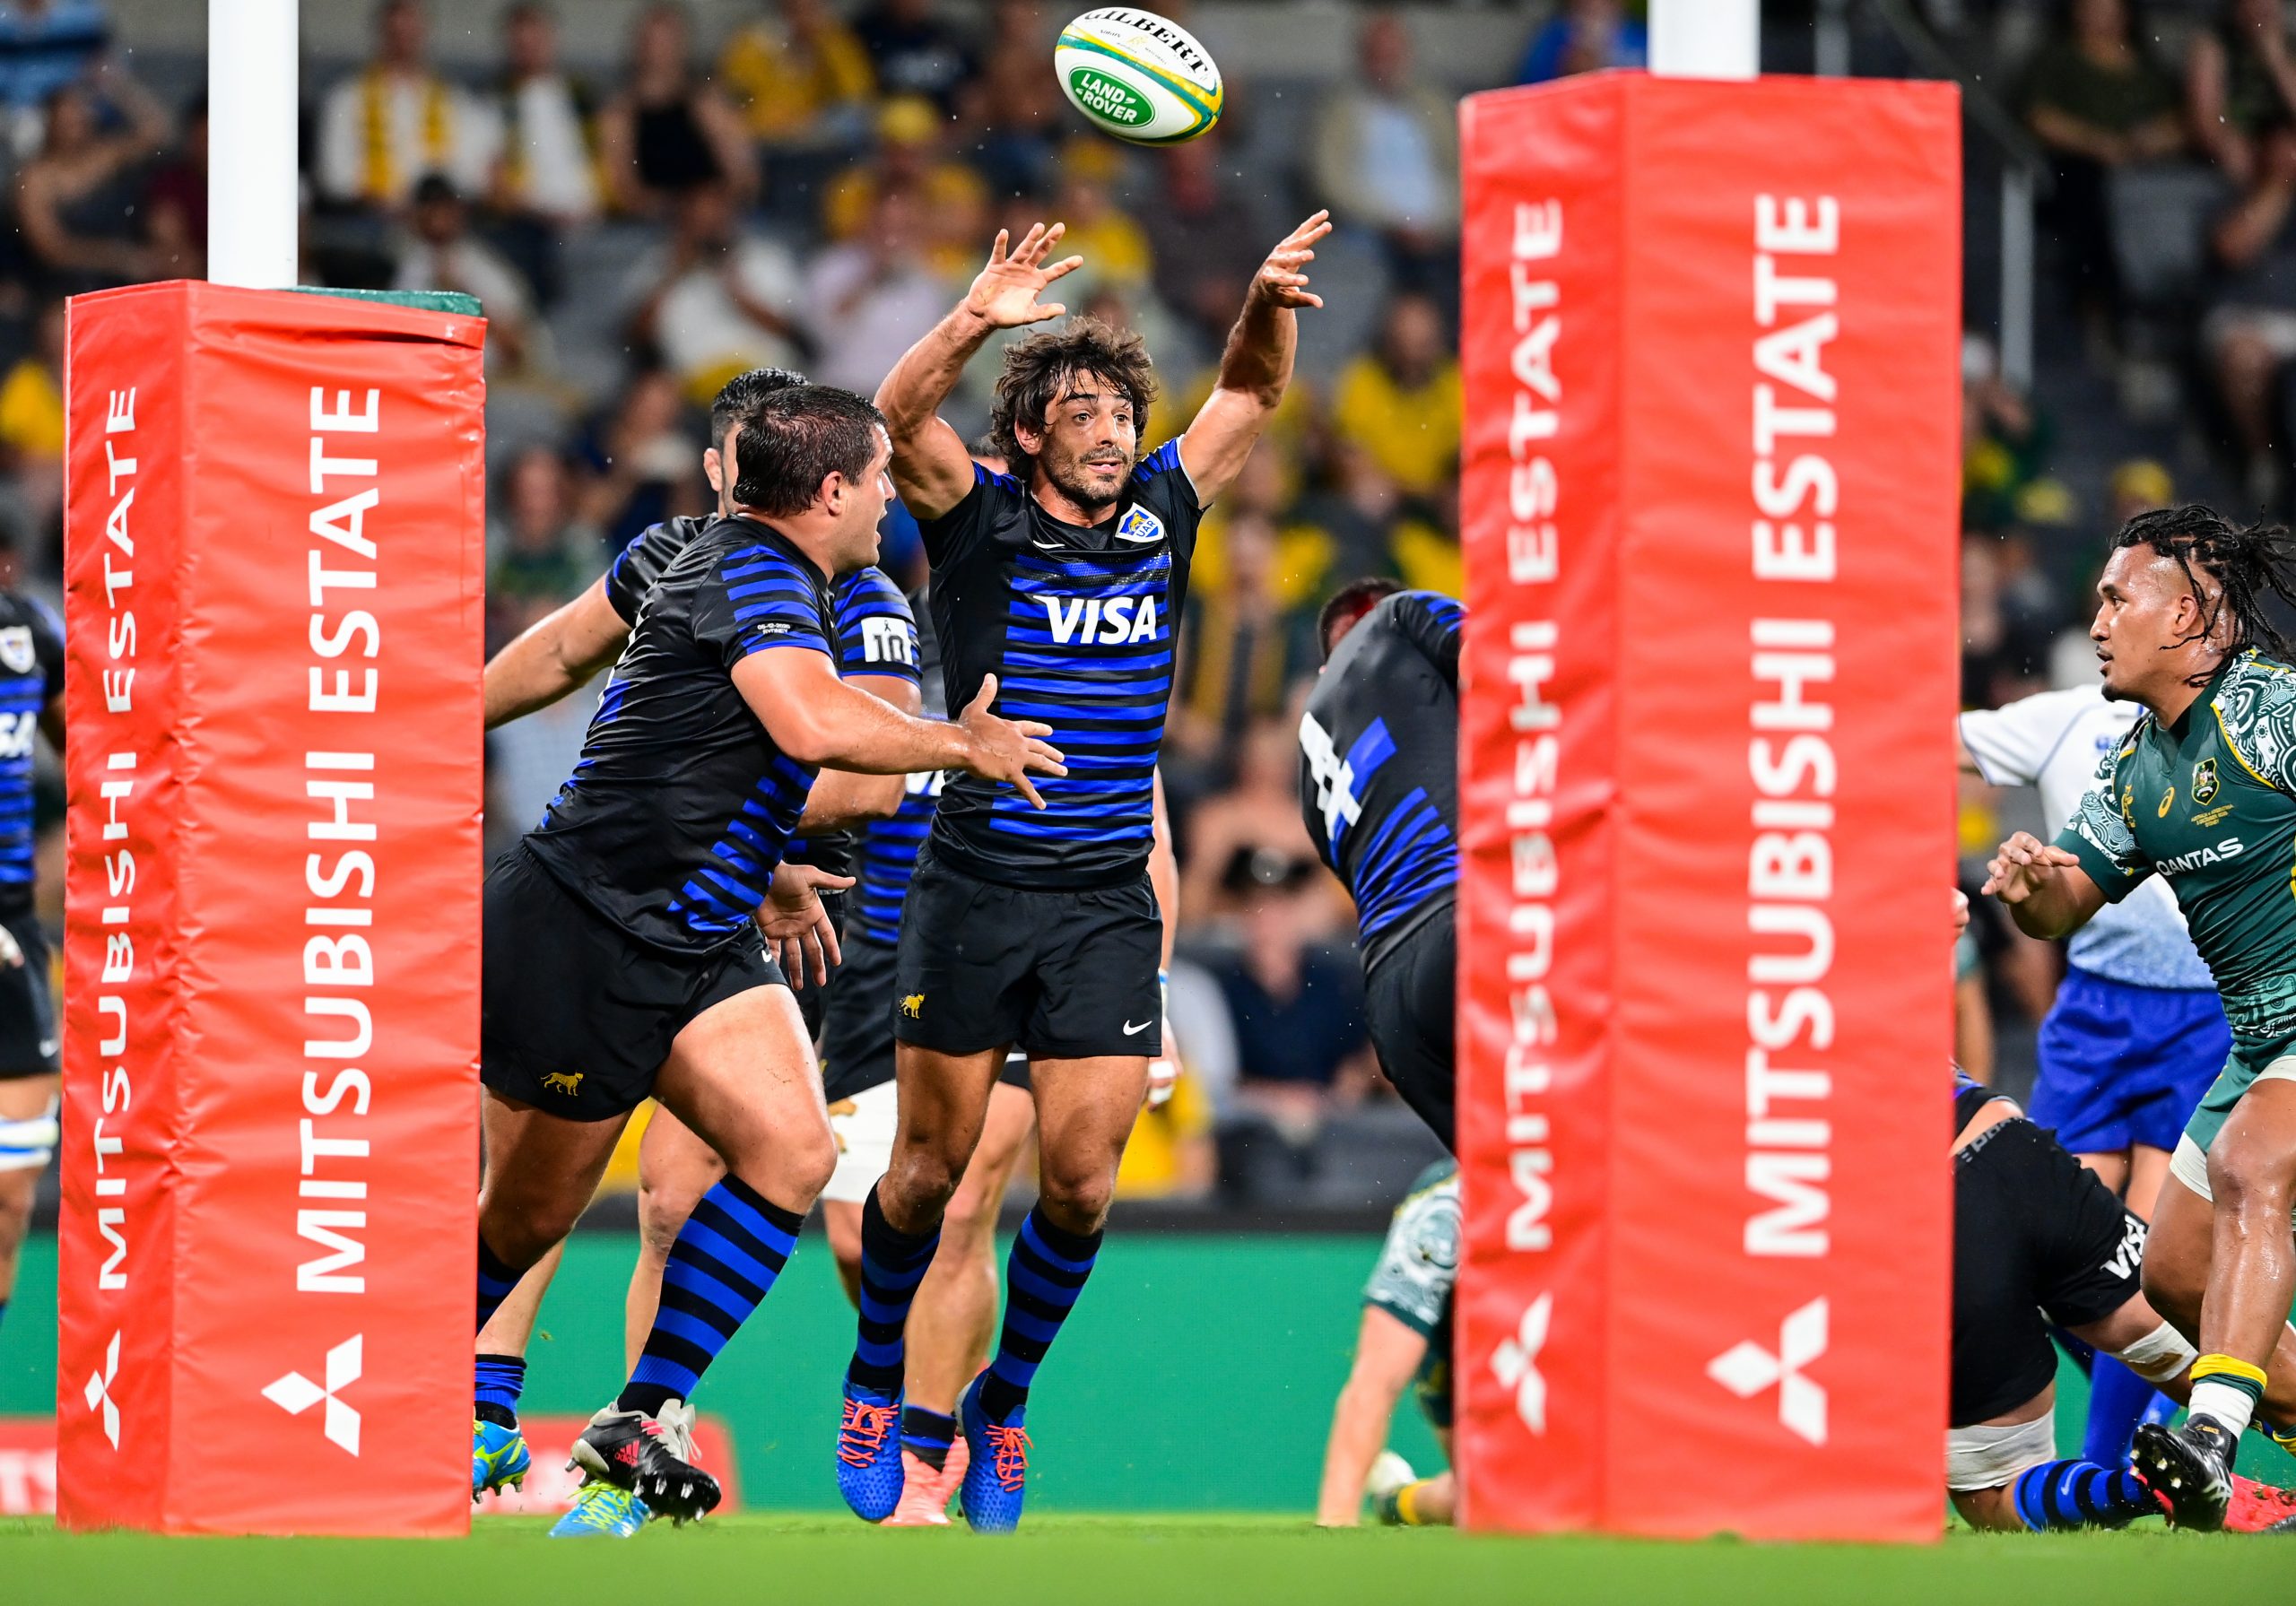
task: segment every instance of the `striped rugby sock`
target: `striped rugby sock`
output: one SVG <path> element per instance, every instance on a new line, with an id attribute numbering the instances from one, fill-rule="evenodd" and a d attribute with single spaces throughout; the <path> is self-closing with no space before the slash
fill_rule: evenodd
<path id="1" fill-rule="evenodd" d="M 478 1240 L 476 1286 L 477 1289 L 476 1332 L 483 1331 L 491 1317 L 515 1288 L 522 1273 L 500 1259 L 486 1243 L 482 1234 Z"/>
<path id="2" fill-rule="evenodd" d="M 680 1230 L 665 1263 L 657 1314 L 633 1373 L 618 1399 L 618 1407 L 655 1417 L 670 1399 L 690 1401 L 700 1377 L 770 1289 L 792 1250 L 803 1215 L 775 1206 L 735 1176 L 727 1175 L 703 1196 Z"/>
<path id="3" fill-rule="evenodd" d="M 2160 1514 L 2161 1507 L 2148 1486 L 2132 1471 L 2109 1470 L 2085 1461 L 2062 1460 L 2032 1468 L 2019 1476 L 2012 1490 L 2016 1514 L 2028 1529 L 2035 1532 L 2094 1527 L 2118 1528 L 2143 1515 Z"/>
<path id="4" fill-rule="evenodd" d="M 930 1265 L 938 1242 L 938 1232 L 909 1235 L 892 1227 L 882 1211 L 877 1186 L 873 1186 L 863 1205 L 857 1342 L 847 1376 L 850 1383 L 889 1401 L 901 1393 L 905 1369 L 905 1324 L 917 1291 Z"/>
<path id="5" fill-rule="evenodd" d="M 1013 1244 L 1006 1269 L 1006 1306 L 998 1350 L 980 1386 L 979 1403 L 991 1420 L 1006 1423 L 1025 1404 L 1035 1373 L 1091 1273 L 1104 1234 L 1075 1235 L 1048 1221 L 1040 1205 L 1031 1210 Z"/>
<path id="6" fill-rule="evenodd" d="M 954 1417 L 916 1406 L 905 1406 L 902 1414 L 900 1437 L 901 1445 L 936 1471 L 944 1470 L 957 1429 Z"/>
<path id="7" fill-rule="evenodd" d="M 517 1427 L 518 1401 L 522 1391 L 526 1365 L 523 1357 L 482 1354 L 474 1359 L 474 1416 L 506 1428 Z"/>

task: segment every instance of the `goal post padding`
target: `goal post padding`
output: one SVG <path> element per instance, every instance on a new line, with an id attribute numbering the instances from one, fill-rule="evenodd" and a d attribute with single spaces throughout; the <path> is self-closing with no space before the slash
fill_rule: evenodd
<path id="1" fill-rule="evenodd" d="M 465 1532 L 476 1142 L 483 577 L 483 324 L 465 301 L 439 309 L 176 281 L 74 298 L 68 334 L 65 546 L 67 853 L 57 1512 L 64 1525 L 170 1531 L 443 1534 Z"/>
<path id="2" fill-rule="evenodd" d="M 1940 84 L 1780 79 L 1731 84 L 1609 73 L 1465 103 L 1464 520 L 1469 602 L 1462 729 L 1461 1150 L 1466 1223 L 1456 1354 L 1465 1520 L 1478 1528 L 1921 1541 L 1939 1532 L 1949 1301 L 1948 1096 L 1957 672 L 1961 173 L 1957 93 Z"/>

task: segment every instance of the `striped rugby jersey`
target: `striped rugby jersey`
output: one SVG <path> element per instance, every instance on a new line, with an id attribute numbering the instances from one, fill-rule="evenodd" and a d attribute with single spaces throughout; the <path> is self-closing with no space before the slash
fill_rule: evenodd
<path id="1" fill-rule="evenodd" d="M 909 883 L 939 806 L 945 772 L 926 771 L 909 775 L 902 802 L 894 816 L 870 822 L 862 831 L 856 882 L 848 907 L 848 932 L 887 947 L 896 946 Z M 929 587 L 909 599 L 918 622 L 917 654 L 926 716 L 945 718 L 938 637 L 930 624 Z"/>
<path id="2" fill-rule="evenodd" d="M 963 773 L 948 777 L 931 837 L 936 858 L 986 881 L 1022 889 L 1080 890 L 1119 884 L 1143 873 L 1152 844 L 1152 779 L 1172 684 L 1173 650 L 1202 509 L 1173 440 L 1144 458 L 1109 519 L 1087 528 L 1055 519 L 1014 477 L 976 467 L 972 491 L 945 516 L 919 523 L 933 576 L 930 606 L 942 647 L 946 707 L 961 711 L 992 672 L 1001 681 L 995 711 L 1007 719 L 1039 719 L 1052 727 L 1048 741 L 1066 755 L 1067 776 L 1032 777 L 1047 806 L 1038 812 L 1014 788 Z"/>
<path id="3" fill-rule="evenodd" d="M 32 907 L 35 854 L 34 779 L 37 734 L 41 712 L 63 693 L 64 647 L 61 623 L 45 604 L 21 592 L 0 591 L 0 917 L 13 919 L 29 913 Z"/>
<path id="4" fill-rule="evenodd" d="M 1359 940 L 1368 970 L 1431 915 L 1448 905 L 1457 880 L 1457 671 L 1464 609 L 1455 600 L 1429 591 L 1405 591 L 1383 599 L 1341 640 L 1311 693 L 1300 726 L 1302 814 L 1319 855 L 1347 886 L 1357 905 Z"/>
<path id="5" fill-rule="evenodd" d="M 645 597 L 629 643 L 600 701 L 574 772 L 526 843 L 535 857 L 572 896 L 635 938 L 671 951 L 709 952 L 744 936 L 802 812 L 815 771 L 779 752 L 732 681 L 730 669 L 752 652 L 810 650 L 833 658 L 836 630 L 828 581 L 796 545 L 761 523 L 735 516 L 711 521 L 667 567 Z"/>
<path id="6" fill-rule="evenodd" d="M 841 678 L 878 676 L 920 682 L 917 623 L 909 603 L 891 578 L 873 566 L 853 573 L 835 584 L 832 603 L 838 668 Z M 786 857 L 840 875 L 853 873 L 855 832 L 839 829 L 792 840 Z"/>

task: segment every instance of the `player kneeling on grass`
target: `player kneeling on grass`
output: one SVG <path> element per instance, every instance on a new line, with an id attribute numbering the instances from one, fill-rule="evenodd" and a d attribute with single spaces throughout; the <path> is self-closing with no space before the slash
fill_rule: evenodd
<path id="1" fill-rule="evenodd" d="M 649 1094 L 717 1152 L 728 1172 L 696 1205 L 668 1255 L 657 1316 L 627 1385 L 576 1442 L 575 1460 L 589 1478 L 631 1497 L 619 1513 L 591 1502 L 592 1532 L 631 1532 L 648 1512 L 686 1521 L 715 1507 L 718 1485 L 691 1462 L 691 1388 L 771 1287 L 835 1159 L 812 1051 L 796 1003 L 758 932 L 762 906 L 768 937 L 797 936 L 822 923 L 811 876 L 789 875 L 778 862 L 821 764 L 875 774 L 955 768 L 1035 794 L 1027 773 L 1061 773 L 1043 729 L 988 715 L 993 682 L 957 724 L 915 719 L 838 678 L 830 580 L 875 560 L 891 447 L 876 411 L 849 393 L 801 386 L 761 399 L 731 435 L 734 514 L 712 522 L 670 566 L 649 595 L 576 769 L 542 821 L 487 877 L 481 1053 L 488 1166 L 479 1207 L 478 1321 L 482 1328 L 525 1272 L 563 1238 L 594 1190 L 631 1109 Z"/>

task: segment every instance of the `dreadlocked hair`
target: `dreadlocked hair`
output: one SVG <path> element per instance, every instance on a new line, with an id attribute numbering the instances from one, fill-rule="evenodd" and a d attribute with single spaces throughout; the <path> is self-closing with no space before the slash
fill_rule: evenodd
<path id="1" fill-rule="evenodd" d="M 989 438 L 992 447 L 1024 477 L 1033 456 L 1021 447 L 1015 426 L 1022 422 L 1041 432 L 1048 412 L 1075 377 L 1089 375 L 1117 389 L 1131 405 L 1136 438 L 1145 439 L 1149 408 L 1159 393 L 1153 366 L 1141 336 L 1084 315 L 1067 319 L 1060 327 L 1033 334 L 1007 348 L 995 389 Z"/>
<path id="2" fill-rule="evenodd" d="M 2128 521 L 2113 541 L 2117 550 L 2146 546 L 2178 562 L 2203 610 L 2202 623 L 2191 640 L 2209 638 L 2229 611 L 2233 650 L 2253 646 L 2283 661 L 2296 657 L 2288 640 L 2269 614 L 2268 598 L 2296 609 L 2296 537 L 2284 526 L 2262 523 L 2241 526 L 2202 504 L 2189 504 L 2143 513 Z M 2203 574 L 2214 583 L 2214 595 L 2201 583 Z M 2194 680 L 2205 685 L 2206 674 Z"/>

